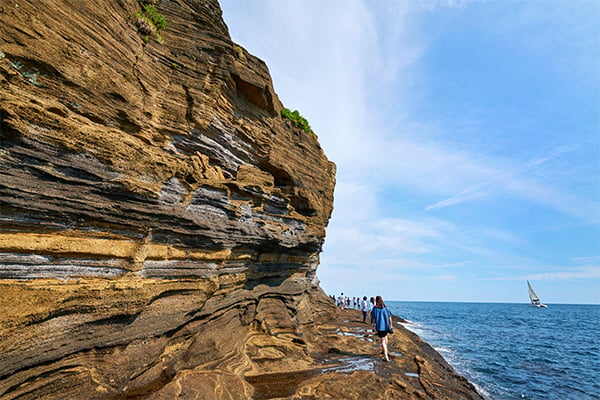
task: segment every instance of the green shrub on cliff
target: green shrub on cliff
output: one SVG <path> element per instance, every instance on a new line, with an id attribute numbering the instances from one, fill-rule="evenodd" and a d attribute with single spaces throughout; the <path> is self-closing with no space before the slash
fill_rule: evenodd
<path id="1" fill-rule="evenodd" d="M 151 4 L 144 4 L 143 11 L 137 12 L 133 15 L 136 17 L 136 25 L 140 33 L 145 36 L 152 35 L 158 43 L 162 43 L 162 38 L 159 31 L 166 29 L 168 25 L 166 18 L 156 10 L 155 6 Z"/>
<path id="2" fill-rule="evenodd" d="M 152 22 L 158 30 L 163 30 L 167 28 L 168 24 L 166 18 L 156 10 L 155 6 L 147 3 L 144 7 L 144 13 Z"/>
<path id="3" fill-rule="evenodd" d="M 307 120 L 303 117 L 300 114 L 297 110 L 291 111 L 285 108 L 280 111 L 282 117 L 287 119 L 291 121 L 292 125 L 298 128 L 302 129 L 307 133 L 311 133 L 311 128 Z"/>

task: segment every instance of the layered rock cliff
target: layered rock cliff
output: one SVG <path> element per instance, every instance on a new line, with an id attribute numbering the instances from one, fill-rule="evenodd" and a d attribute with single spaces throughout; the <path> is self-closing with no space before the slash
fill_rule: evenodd
<path id="1" fill-rule="evenodd" d="M 312 370 L 324 360 L 314 355 L 331 350 L 318 345 L 323 318 L 335 318 L 337 312 L 319 288 L 315 274 L 332 207 L 335 167 L 324 154 L 314 133 L 300 130 L 279 115 L 283 106 L 275 93 L 265 64 L 231 41 L 216 0 L 175 0 L 149 1 L 123 0 L 14 0 L 0 5 L 0 399 L 102 399 L 157 398 L 215 399 L 274 398 L 257 389 L 265 374 Z M 143 15 L 149 4 L 169 23 L 160 33 Z"/>

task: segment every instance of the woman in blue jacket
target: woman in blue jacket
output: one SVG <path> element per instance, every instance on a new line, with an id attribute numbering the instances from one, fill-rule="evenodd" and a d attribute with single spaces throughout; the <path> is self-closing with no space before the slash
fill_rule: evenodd
<path id="1" fill-rule="evenodd" d="M 375 305 L 371 312 L 371 322 L 373 322 L 377 335 L 381 340 L 384 356 L 386 361 L 389 361 L 388 351 L 387 347 L 388 341 L 387 335 L 392 329 L 391 313 L 385 305 L 381 296 L 376 297 Z"/>

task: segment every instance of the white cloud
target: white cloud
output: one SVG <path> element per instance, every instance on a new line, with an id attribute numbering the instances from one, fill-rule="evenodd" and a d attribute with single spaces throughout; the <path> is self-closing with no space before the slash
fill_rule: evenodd
<path id="1" fill-rule="evenodd" d="M 540 157 L 536 157 L 529 160 L 525 165 L 529 167 L 541 165 L 542 164 L 557 158 L 561 156 L 562 154 L 576 150 L 578 146 L 570 145 L 562 145 L 555 148 L 549 152 L 546 156 Z"/>
<path id="2" fill-rule="evenodd" d="M 436 268 L 448 268 L 461 267 L 467 265 L 472 264 L 472 261 L 465 261 L 461 262 L 447 264 L 435 265 Z"/>
<path id="3" fill-rule="evenodd" d="M 507 173 L 499 174 L 498 181 L 506 191 L 519 197 L 553 209 L 568 216 L 573 217 L 584 223 L 598 223 L 600 220 L 600 204 L 596 201 L 583 198 L 574 193 L 564 190 L 558 187 L 553 187 L 529 178 L 525 175 Z"/>
<path id="4" fill-rule="evenodd" d="M 600 256 L 592 256 L 588 257 L 580 257 L 574 258 L 571 260 L 577 263 L 600 263 Z"/>
<path id="5" fill-rule="evenodd" d="M 325 245 L 326 252 L 322 255 L 326 258 L 334 254 L 333 264 L 365 265 L 376 263 L 382 260 L 396 259 L 399 255 L 422 254 L 433 250 L 436 239 L 444 235 L 443 230 L 447 229 L 444 224 L 436 221 L 420 221 L 401 219 L 374 219 L 370 221 L 365 220 L 357 224 L 342 221 L 333 223 L 327 232 L 328 238 Z M 394 264 L 398 267 L 402 265 L 395 260 Z"/>
<path id="6" fill-rule="evenodd" d="M 447 282 L 456 281 L 458 277 L 455 275 L 446 275 L 442 276 L 435 276 L 430 279 L 432 279 Z"/>
<path id="7" fill-rule="evenodd" d="M 486 185 L 484 184 L 470 188 L 466 189 L 456 195 L 433 204 L 429 205 L 425 208 L 425 211 L 428 211 L 442 208 L 460 204 L 469 201 L 485 196 L 487 192 L 479 190 Z"/>
<path id="8" fill-rule="evenodd" d="M 526 275 L 507 277 L 501 277 L 489 279 L 490 280 L 525 281 L 523 280 L 537 281 L 560 280 L 589 279 L 600 279 L 600 267 L 594 266 L 587 266 L 585 267 L 580 267 L 570 270 L 536 273 Z M 547 267 L 547 269 L 553 269 L 553 267 Z M 537 269 L 542 269 L 538 267 Z"/>

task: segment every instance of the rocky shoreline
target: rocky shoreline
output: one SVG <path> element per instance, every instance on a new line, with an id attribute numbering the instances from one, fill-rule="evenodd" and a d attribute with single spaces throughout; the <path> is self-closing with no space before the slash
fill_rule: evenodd
<path id="1" fill-rule="evenodd" d="M 429 345 L 401 325 L 401 319 L 393 316 L 395 331 L 389 340 L 390 362 L 383 359 L 379 342 L 370 325 L 362 322 L 362 314 L 359 310 L 337 308 L 318 287 L 304 294 L 291 315 L 283 302 L 274 298 L 260 300 L 254 321 L 239 326 L 235 307 L 229 311 L 201 316 L 203 305 L 189 287 L 187 297 L 174 297 L 160 308 L 149 307 L 125 321 L 124 313 L 101 319 L 102 307 L 115 308 L 114 300 L 119 302 L 123 311 L 131 312 L 126 288 L 118 295 L 107 296 L 107 287 L 92 286 L 92 282 L 67 283 L 34 281 L 15 283 L 0 280 L 0 311 L 4 317 L 0 334 L 0 399 L 143 399 L 236 400 L 407 399 L 482 399 L 473 385 L 460 375 Z M 170 332 L 148 334 L 153 326 L 172 327 Z M 173 319 L 183 312 L 194 317 L 184 323 Z M 49 315 L 31 313 L 35 309 L 41 312 L 45 294 Z M 68 304 L 66 298 L 77 298 L 78 305 Z M 104 284 L 116 286 L 120 283 L 105 279 Z M 61 299 L 62 309 L 50 299 Z M 77 288 L 75 293 L 68 293 L 70 287 Z"/>
<path id="2" fill-rule="evenodd" d="M 450 399 L 483 399 L 473 385 L 457 373 L 432 347 L 402 325 L 403 320 L 393 315 L 395 333 L 389 336 L 390 362 L 386 362 L 381 353 L 380 343 L 373 331 L 371 324 L 362 322 L 362 314 L 359 310 L 335 308 L 327 311 L 321 310 L 307 339 L 315 367 L 299 371 L 290 371 L 250 376 L 245 377 L 255 390 L 252 398 L 256 400 L 277 399 L 297 400 L 306 399 Z"/>

